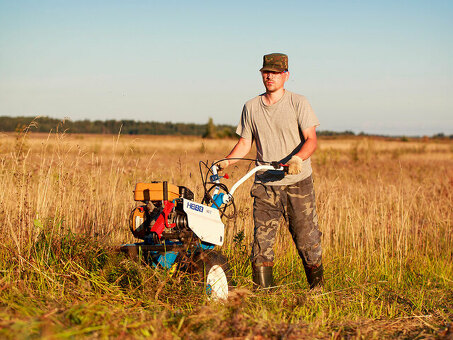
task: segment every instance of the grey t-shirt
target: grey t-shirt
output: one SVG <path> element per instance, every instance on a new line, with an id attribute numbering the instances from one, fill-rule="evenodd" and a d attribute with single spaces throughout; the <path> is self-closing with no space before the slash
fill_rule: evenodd
<path id="1" fill-rule="evenodd" d="M 302 130 L 315 126 L 319 126 L 319 122 L 312 109 L 307 99 L 303 96 L 285 90 L 284 94 L 280 100 L 272 105 L 265 105 L 262 99 L 263 95 L 259 95 L 245 103 L 242 113 L 241 120 L 236 130 L 237 134 L 247 140 L 254 140 L 256 143 L 258 164 L 263 164 L 259 161 L 277 161 L 285 163 L 295 154 L 299 151 L 304 142 Z M 296 175 L 288 175 L 284 176 L 282 172 L 276 171 L 267 171 L 256 174 L 255 182 L 270 185 L 287 185 L 296 183 L 310 176 L 312 172 L 310 157 L 301 164 L 303 164 L 301 173 Z"/>

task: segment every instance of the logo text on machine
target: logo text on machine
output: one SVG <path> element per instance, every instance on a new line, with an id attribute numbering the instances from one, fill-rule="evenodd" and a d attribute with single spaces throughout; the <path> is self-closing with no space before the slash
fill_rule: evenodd
<path id="1" fill-rule="evenodd" d="M 187 208 L 191 209 L 196 211 L 203 212 L 203 206 L 190 202 L 187 202 Z"/>

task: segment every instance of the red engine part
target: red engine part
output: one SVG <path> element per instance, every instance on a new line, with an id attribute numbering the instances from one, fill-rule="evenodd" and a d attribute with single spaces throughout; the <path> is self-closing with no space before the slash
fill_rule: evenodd
<path id="1" fill-rule="evenodd" d="M 163 210 L 152 227 L 150 232 L 155 232 L 158 236 L 160 240 L 162 234 L 165 229 L 165 227 L 169 228 L 173 228 L 176 224 L 177 223 L 168 224 L 168 217 L 170 213 L 175 205 L 175 204 L 169 201 L 164 201 L 164 206 Z"/>

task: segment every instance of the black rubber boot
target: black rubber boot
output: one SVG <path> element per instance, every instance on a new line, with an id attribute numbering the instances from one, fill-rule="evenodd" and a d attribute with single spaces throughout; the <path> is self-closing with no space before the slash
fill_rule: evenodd
<path id="1" fill-rule="evenodd" d="M 304 266 L 305 271 L 307 278 L 308 283 L 311 289 L 318 287 L 322 288 L 324 283 L 323 276 L 323 266 L 322 264 L 318 266 Z"/>
<path id="2" fill-rule="evenodd" d="M 273 267 L 271 266 L 253 266 L 253 282 L 258 286 L 262 288 L 268 288 L 273 286 Z"/>

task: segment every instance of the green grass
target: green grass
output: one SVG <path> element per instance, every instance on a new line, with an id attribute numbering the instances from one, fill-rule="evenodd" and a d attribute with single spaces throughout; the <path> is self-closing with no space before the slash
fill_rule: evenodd
<path id="1" fill-rule="evenodd" d="M 318 337 L 322 338 L 351 337 L 379 338 L 386 337 L 436 337 L 453 320 L 453 267 L 451 258 L 433 260 L 415 256 L 407 258 L 402 267 L 396 258 L 391 258 L 384 264 L 375 261 L 360 269 L 352 257 L 332 258 L 326 253 L 326 283 L 323 291 L 309 292 L 299 258 L 292 250 L 275 264 L 276 289 L 253 291 L 249 261 L 244 260 L 244 248 L 236 246 L 227 250 L 236 287 L 229 301 L 222 303 L 213 303 L 206 300 L 202 293 L 202 288 L 195 278 L 184 272 L 170 273 L 161 269 L 156 269 L 134 262 L 99 242 L 83 236 L 68 233 L 50 238 L 43 232 L 30 249 L 27 257 L 18 255 L 13 249 L 3 246 L 0 252 L 0 337 L 13 339 L 41 337 L 64 338 L 96 337 L 169 338 L 216 338 L 254 336 L 261 335 L 265 338 Z"/>

